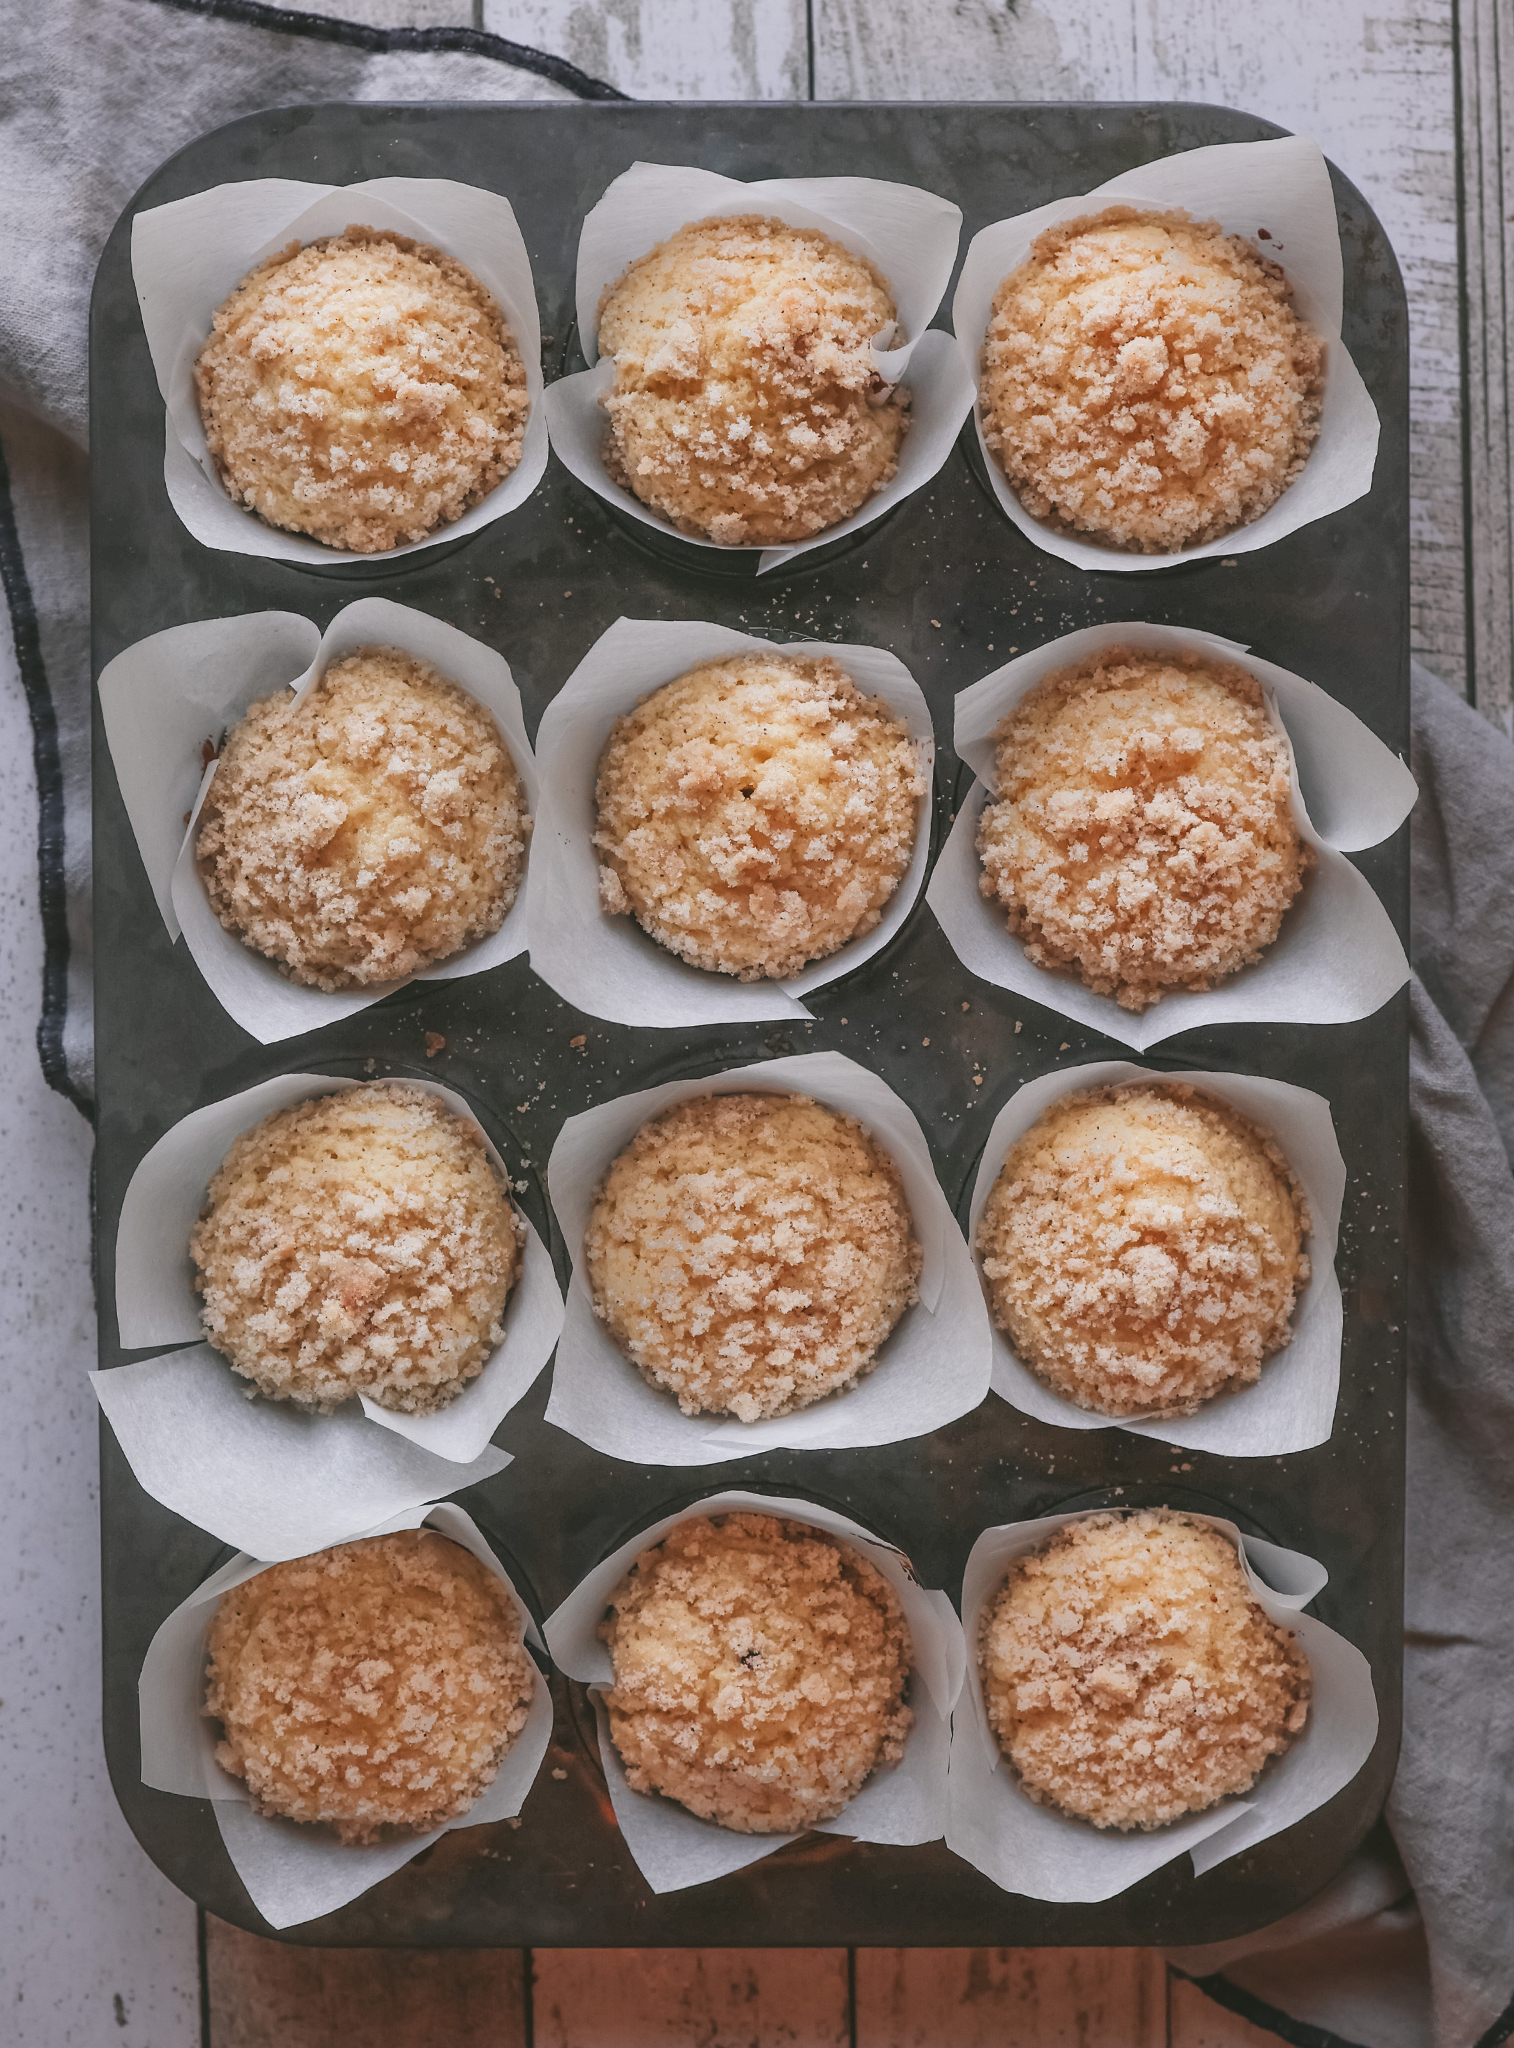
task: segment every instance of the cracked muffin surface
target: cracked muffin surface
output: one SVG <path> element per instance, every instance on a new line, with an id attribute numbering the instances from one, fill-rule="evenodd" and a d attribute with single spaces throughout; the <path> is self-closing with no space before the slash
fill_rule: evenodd
<path id="1" fill-rule="evenodd" d="M 805 539 L 846 519 L 893 477 L 908 421 L 905 387 L 887 385 L 875 366 L 871 344 L 882 333 L 889 348 L 901 345 L 893 296 L 874 266 L 819 231 L 758 216 L 692 222 L 632 264 L 604 291 L 599 310 L 599 348 L 614 364 L 614 384 L 602 399 L 609 421 L 606 462 L 612 476 L 681 531 L 725 545 L 769 545 Z"/>
<path id="2" fill-rule="evenodd" d="M 995 736 L 997 793 L 982 811 L 978 834 L 983 896 L 999 905 L 1033 965 L 1076 975 L 1089 989 L 1139 1013 L 1171 991 L 1204 991 L 1256 961 L 1274 941 L 1315 857 L 1294 820 L 1289 746 L 1269 721 L 1261 686 L 1245 669 L 1196 655 L 1156 655 L 1116 646 L 1075 667 L 1047 674 L 1007 715 Z"/>
<path id="3" fill-rule="evenodd" d="M 387 231 L 352 225 L 341 235 L 289 247 L 247 275 L 218 310 L 194 371 L 206 444 L 229 494 L 269 524 L 353 553 L 374 553 L 422 540 L 491 491 L 520 461 L 529 406 L 525 368 L 498 303 L 467 267 L 440 250 Z"/>
<path id="4" fill-rule="evenodd" d="M 977 1241 L 995 1318 L 1029 1368 L 1056 1391 L 1086 1410 L 1114 1417 L 1187 1415 L 1215 1396 L 1256 1381 L 1266 1359 L 1291 1342 L 1290 1316 L 1311 1269 L 1303 1244 L 1310 1228 L 1309 1206 L 1277 1144 L 1232 1107 L 1183 1083 L 1135 1083 L 1072 1094 L 1053 1105 L 1011 1148 L 982 1213 Z"/>
<path id="5" fill-rule="evenodd" d="M 689 964 L 747 981 L 789 978 L 875 928 L 911 864 L 925 784 L 920 755 L 905 723 L 882 698 L 865 698 L 835 659 L 748 653 L 702 665 L 656 690 L 616 722 L 598 763 L 595 797 L 601 905 L 610 915 L 631 914 L 649 935 Z"/>
<path id="6" fill-rule="evenodd" d="M 397 1083 L 371 1083 L 279 1111 L 236 1139 L 209 1186 L 206 1209 L 191 1234 L 190 1247 L 206 1340 L 265 1396 L 324 1413 L 361 1393 L 392 1411 L 424 1415 L 447 1406 L 478 1373 L 503 1337 L 501 1317 L 521 1267 L 522 1228 L 476 1128 L 427 1091 Z"/>
<path id="7" fill-rule="evenodd" d="M 1153 1829 L 1249 1791 L 1269 1761 L 1289 1749 L 1308 1721 L 1311 1680 L 1308 1662 L 1293 1632 L 1272 1622 L 1253 1596 L 1235 1547 L 1221 1532 L 1166 1510 L 1093 1516 L 1068 1525 L 1013 1565 L 982 1619 L 979 1654 L 985 1704 L 995 1737 L 1030 1798 L 1101 1828 Z"/>
<path id="8" fill-rule="evenodd" d="M 1319 434 L 1325 347 L 1296 311 L 1283 268 L 1245 240 L 1178 210 L 1158 213 L 1120 206 L 1054 226 L 1035 239 L 1029 259 L 1002 281 L 995 298 L 982 356 L 981 405 L 985 440 L 1029 514 L 1129 552 L 1167 553 L 1214 541 L 1262 516 L 1298 477 Z"/>
<path id="9" fill-rule="evenodd" d="M 675 1105 L 644 1125 L 608 1170 L 596 1194 L 583 1248 L 595 1311 L 649 1384 L 673 1392 L 684 1414 L 729 1414 L 746 1423 L 790 1413 L 852 1386 L 875 1365 L 877 1352 L 917 1294 L 921 1257 L 897 1167 L 859 1123 L 803 1096 L 732 1094 L 698 1098 Z"/>
<path id="10" fill-rule="evenodd" d="M 253 703 L 226 741 L 196 826 L 196 857 L 211 905 L 224 927 L 298 983 L 329 991 L 404 979 L 498 930 L 519 892 L 531 826 L 519 772 L 493 718 L 483 705 L 427 663 L 396 648 L 365 647 L 333 663 L 297 712 L 288 691 Z"/>
<path id="11" fill-rule="evenodd" d="M 374 1843 L 386 1828 L 423 1834 L 465 1814 L 496 1776 L 499 1765 L 526 1723 L 535 1683 L 519 1613 L 502 1583 L 470 1552 L 434 1531 L 421 1529 L 353 1542 L 271 1567 L 220 1596 L 209 1634 L 205 1715 L 223 1724 L 216 1761 L 246 1785 L 255 1813 L 331 1828 L 346 1845 Z"/>
<path id="12" fill-rule="evenodd" d="M 615 1682 L 605 1695 L 612 1737 L 633 1791 L 671 1797 L 700 1817 L 736 1831 L 756 1834 L 793 1833 L 835 1818 L 878 1768 L 898 1762 L 913 1718 L 905 1698 L 912 1652 L 908 1630 L 894 1588 L 859 1550 L 803 1523 L 747 1512 L 689 1519 L 642 1553 L 612 1596 L 600 1633 L 610 1649 Z"/>

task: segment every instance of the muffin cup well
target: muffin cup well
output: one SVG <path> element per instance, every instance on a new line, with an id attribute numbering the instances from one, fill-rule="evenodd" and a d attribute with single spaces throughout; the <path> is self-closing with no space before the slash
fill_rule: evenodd
<path id="1" fill-rule="evenodd" d="M 332 1541 L 331 1528 L 375 1520 L 503 1469 L 509 1458 L 489 1447 L 492 1434 L 546 1366 L 562 1324 L 562 1303 L 549 1253 L 523 1211 L 522 1269 L 504 1309 L 504 1340 L 453 1403 L 433 1415 L 389 1412 L 365 1396 L 325 1417 L 251 1395 L 251 1387 L 202 1336 L 187 1244 L 210 1181 L 237 1137 L 292 1104 L 364 1085 L 345 1076 L 286 1074 L 190 1114 L 170 1129 L 139 1163 L 122 1204 L 116 1244 L 116 1305 L 120 1342 L 128 1348 L 186 1342 L 194 1348 L 92 1375 L 96 1391 L 141 1484 L 169 1509 L 266 1559 L 294 1555 Z M 509 1172 L 463 1097 L 433 1082 L 397 1074 L 389 1078 L 432 1094 L 478 1129 L 507 1189 Z"/>
<path id="2" fill-rule="evenodd" d="M 915 905 L 928 864 L 935 746 L 930 712 L 918 683 L 894 654 L 876 647 L 813 642 L 777 643 L 714 624 L 620 618 L 595 642 L 543 713 L 538 732 L 540 806 L 532 846 L 538 909 L 531 938 L 531 966 L 555 991 L 586 1014 L 621 1023 L 665 1028 L 810 1017 L 801 997 L 860 967 L 892 941 Z M 736 977 L 691 966 L 646 934 L 630 914 L 610 915 L 599 905 L 599 862 L 593 842 L 597 765 L 617 717 L 629 713 L 643 698 L 697 666 L 749 652 L 836 659 L 865 696 L 880 696 L 907 727 L 917 749 L 923 784 L 911 862 L 874 928 L 787 981 L 739 982 Z"/>
<path id="3" fill-rule="evenodd" d="M 619 1097 L 566 1120 L 548 1161 L 550 1199 L 575 1264 L 545 1419 L 609 1456 L 640 1465 L 709 1465 L 779 1448 L 831 1450 L 888 1444 L 927 1434 L 977 1407 L 988 1392 L 992 1343 L 990 1323 L 967 1247 L 935 1175 L 928 1148 L 914 1114 L 886 1083 L 839 1053 L 829 1052 L 771 1060 Z M 596 1314 L 581 1251 L 596 1189 L 611 1164 L 645 1122 L 677 1102 L 741 1092 L 800 1093 L 861 1122 L 898 1166 L 922 1255 L 918 1301 L 904 1312 L 871 1371 L 847 1392 L 832 1395 L 788 1416 L 749 1424 L 717 1415 L 684 1415 L 671 1392 L 649 1386 Z"/>
<path id="4" fill-rule="evenodd" d="M 154 369 L 166 405 L 164 478 L 172 508 L 195 539 L 213 549 L 321 566 L 349 564 L 368 570 L 470 534 L 519 507 L 533 491 L 545 470 L 548 443 L 542 396 L 540 325 L 530 261 L 512 207 L 503 196 L 446 179 L 382 178 L 342 187 L 281 179 L 256 179 L 219 186 L 138 214 L 132 225 L 132 270 Z M 524 366 L 530 407 L 520 460 L 513 471 L 460 517 L 418 541 L 375 553 L 356 554 L 269 525 L 228 495 L 206 446 L 195 387 L 194 364 L 211 331 L 214 314 L 249 271 L 297 239 L 306 245 L 357 224 L 395 232 L 440 249 L 464 263 L 498 302 Z"/>
<path id="5" fill-rule="evenodd" d="M 1188 1518 L 1214 1528 L 1238 1547 L 1253 1594 L 1271 1620 L 1295 1631 L 1312 1670 L 1309 1720 L 1290 1750 L 1270 1763 L 1248 1795 L 1148 1832 L 1105 1831 L 1032 1800 L 1021 1788 L 991 1729 L 982 1695 L 978 1645 L 983 1616 L 1011 1564 L 1065 1525 L 1088 1518 L 1086 1513 L 1060 1514 L 990 1528 L 978 1537 L 968 1558 L 961 1601 L 967 1656 L 966 1684 L 954 1724 L 950 1765 L 947 1845 L 1003 1890 L 1054 1902 L 1093 1902 L 1116 1896 L 1186 1851 L 1198 1876 L 1289 1827 L 1324 1804 L 1355 1777 L 1372 1752 L 1379 1727 L 1371 1667 L 1358 1649 L 1320 1621 L 1299 1611 L 1322 1590 L 1329 1576 L 1317 1560 L 1241 1533 L 1231 1522 L 1199 1513 Z"/>
<path id="6" fill-rule="evenodd" d="M 1376 408 L 1340 336 L 1343 288 L 1340 242 L 1329 170 L 1317 144 L 1307 137 L 1289 136 L 1270 141 L 1214 145 L 1155 160 L 1089 191 L 992 224 L 972 238 L 953 302 L 953 327 L 976 391 L 992 305 L 1001 282 L 1026 259 L 1037 236 L 1059 223 L 1125 203 L 1148 210 L 1184 209 L 1201 221 L 1215 219 L 1280 262 L 1294 291 L 1294 306 L 1325 343 L 1325 383 L 1320 432 L 1301 475 L 1261 517 L 1212 542 L 1165 554 L 1138 554 L 1058 529 L 1028 513 L 983 438 L 981 408 L 974 408 L 978 445 L 990 486 L 1009 519 L 1038 547 L 1080 568 L 1103 572 L 1148 572 L 1181 563 L 1254 551 L 1354 502 L 1371 488 L 1380 430 Z"/>
<path id="7" fill-rule="evenodd" d="M 1371 1015 L 1408 980 L 1409 965 L 1391 919 L 1368 881 L 1343 855 L 1380 842 L 1402 823 L 1418 795 L 1409 769 L 1363 723 L 1313 683 L 1250 654 L 1245 646 L 1209 633 L 1129 621 L 1083 629 L 1022 655 L 960 693 L 956 701 L 954 743 L 978 780 L 961 805 L 925 896 L 957 956 L 972 973 L 1141 1051 L 1192 1027 L 1245 1022 L 1339 1023 Z M 981 812 L 995 789 L 995 732 L 1006 715 L 1049 672 L 1082 664 L 1106 648 L 1123 645 L 1155 655 L 1195 654 L 1242 666 L 1261 683 L 1271 722 L 1292 753 L 1292 802 L 1296 828 L 1318 857 L 1274 942 L 1257 964 L 1242 969 L 1206 993 L 1170 992 L 1141 1014 L 1122 1009 L 1113 997 L 1096 995 L 1071 973 L 1056 973 L 1032 964 L 999 906 L 981 895 L 977 837 Z"/>
<path id="8" fill-rule="evenodd" d="M 747 183 L 697 168 L 639 162 L 613 181 L 585 219 L 579 245 L 576 287 L 578 333 L 588 369 L 557 381 L 546 392 L 552 449 L 580 482 L 632 518 L 698 547 L 759 557 L 758 574 L 865 528 L 929 481 L 945 462 L 972 401 L 973 381 L 949 336 L 929 329 L 955 262 L 962 215 L 954 204 L 917 188 L 866 178 L 777 179 Z M 602 454 L 608 423 L 599 398 L 613 386 L 613 363 L 599 358 L 597 340 L 600 297 L 630 264 L 681 228 L 699 220 L 756 213 L 820 232 L 876 265 L 894 294 L 900 324 L 910 339 L 897 349 L 873 346 L 875 366 L 888 381 L 908 383 L 913 423 L 901 446 L 897 475 L 851 516 L 805 541 L 768 548 L 727 545 L 685 534 L 610 478 Z"/>
<path id="9" fill-rule="evenodd" d="M 533 820 L 538 802 L 538 774 L 522 716 L 520 694 L 505 659 L 483 643 L 427 614 L 382 598 L 365 598 L 340 610 L 323 633 L 297 613 L 259 612 L 172 627 L 132 645 L 108 664 L 99 681 L 102 714 L 117 778 L 147 874 L 171 938 L 182 936 L 200 972 L 228 1015 L 260 1043 L 271 1043 L 323 1027 L 362 1010 L 415 980 L 448 980 L 486 971 L 525 952 L 531 873 L 530 841 L 517 897 L 498 929 L 412 977 L 333 992 L 298 984 L 222 925 L 210 902 L 194 853 L 200 811 L 219 764 L 203 765 L 202 749 L 239 721 L 253 701 L 293 685 L 292 711 L 305 703 L 332 663 L 365 646 L 392 647 L 426 662 L 461 687 L 493 716 L 513 760 Z"/>
<path id="10" fill-rule="evenodd" d="M 1022 1086 L 994 1119 L 976 1177 L 967 1236 L 987 1299 L 977 1238 L 983 1212 L 1009 1150 L 1053 1104 L 1076 1092 L 1148 1080 L 1185 1083 L 1232 1106 L 1272 1136 L 1288 1159 L 1308 1200 L 1312 1227 L 1307 1242 L 1312 1275 L 1294 1305 L 1292 1343 L 1263 1364 L 1261 1378 L 1236 1392 L 1219 1394 L 1188 1418 L 1118 1419 L 1085 1411 L 1045 1383 L 1019 1359 L 1006 1332 L 995 1325 L 992 1389 L 1018 1411 L 1059 1427 L 1084 1430 L 1119 1428 L 1156 1440 L 1226 1456 L 1283 1455 L 1328 1441 L 1338 1396 L 1343 1315 L 1335 1262 L 1346 1174 L 1327 1101 L 1313 1092 L 1269 1078 L 1229 1073 L 1180 1071 L 1167 1073 L 1117 1060 L 1057 1070 Z"/>
<path id="11" fill-rule="evenodd" d="M 554 1715 L 548 1683 L 533 1663 L 534 1687 L 526 1725 L 514 1739 L 494 1779 L 466 1814 L 428 1833 L 359 1846 L 343 1844 L 327 1830 L 253 1812 L 245 1785 L 216 1763 L 216 1724 L 204 1715 L 208 1634 L 220 1595 L 259 1575 L 274 1561 L 241 1554 L 213 1574 L 162 1622 L 149 1647 L 139 1681 L 141 1781 L 156 1790 L 210 1800 L 227 1853 L 259 1913 L 274 1929 L 297 1925 L 335 1910 L 371 1889 L 450 1831 L 513 1818 L 519 1813 L 550 1743 Z M 350 1529 L 321 1546 L 429 1526 L 471 1552 L 506 1588 L 519 1614 L 521 1640 L 540 1649 L 542 1640 L 514 1586 L 473 1520 L 456 1505 L 416 1506 L 373 1527 Z"/>
<path id="12" fill-rule="evenodd" d="M 610 1595 L 640 1553 L 656 1544 L 675 1527 L 696 1517 L 744 1510 L 799 1521 L 856 1546 L 888 1580 L 899 1598 L 912 1638 L 912 1666 L 908 1699 L 915 1715 L 900 1764 L 878 1771 L 835 1820 L 821 1824 L 819 1832 L 879 1843 L 910 1845 L 938 1840 L 946 1826 L 946 1774 L 951 1714 L 963 1684 L 966 1645 L 948 1595 L 918 1585 L 905 1555 L 840 1514 L 802 1499 L 731 1491 L 700 1500 L 649 1525 L 596 1566 L 547 1620 L 543 1631 L 555 1664 L 569 1676 L 589 1686 L 595 1704 L 601 1760 L 615 1814 L 629 1850 L 654 1894 L 706 1883 L 748 1866 L 797 1839 L 797 1835 L 746 1835 L 698 1818 L 670 1798 L 632 1792 L 610 1735 L 602 1691 L 614 1681 L 609 1650 L 596 1634 Z"/>

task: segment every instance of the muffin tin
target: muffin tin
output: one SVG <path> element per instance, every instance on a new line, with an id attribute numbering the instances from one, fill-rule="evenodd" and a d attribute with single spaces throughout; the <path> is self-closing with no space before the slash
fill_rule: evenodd
<path id="1" fill-rule="evenodd" d="M 859 172 L 918 185 L 962 206 L 965 245 L 977 228 L 1178 150 L 1275 134 L 1268 124 L 1224 109 L 1175 106 L 799 106 L 554 105 L 305 107 L 257 115 L 199 140 L 156 174 L 115 229 L 100 268 L 92 318 L 94 672 L 130 643 L 177 623 L 267 608 L 305 613 L 319 628 L 354 597 L 387 595 L 499 647 L 522 688 L 528 731 L 589 646 L 618 616 L 715 620 L 774 639 L 870 642 L 898 653 L 926 691 L 937 733 L 933 852 L 972 779 L 950 749 L 954 695 L 1007 658 L 1073 629 L 1131 616 L 1220 633 L 1316 681 L 1400 752 L 1407 740 L 1407 328 L 1403 293 L 1386 236 L 1358 193 L 1335 177 L 1346 272 L 1345 336 L 1384 424 L 1374 486 L 1359 502 L 1264 549 L 1159 572 L 1083 572 L 1034 547 L 1007 521 L 987 488 L 970 427 L 935 480 L 877 524 L 758 578 L 753 559 L 693 548 L 622 515 L 554 465 L 524 507 L 481 531 L 384 565 L 311 567 L 204 549 L 179 525 L 163 491 L 163 411 L 131 285 L 131 213 L 239 177 L 450 177 L 509 194 L 536 270 L 548 379 L 582 366 L 572 319 L 577 225 L 611 179 L 638 159 L 700 164 L 742 179 Z M 1193 1943 L 1230 1937 L 1294 1909 L 1334 1874 L 1380 1810 L 1397 1756 L 1401 1641 L 1407 999 L 1401 992 L 1371 1018 L 1344 1026 L 1213 1026 L 1164 1041 L 1144 1063 L 1178 1073 L 1220 1068 L 1290 1080 L 1329 1099 L 1348 1172 L 1337 1268 L 1346 1310 L 1340 1398 L 1329 1442 L 1297 1455 L 1248 1460 L 1187 1451 L 1119 1429 L 1064 1431 L 1021 1415 L 996 1396 L 931 1436 L 868 1450 L 769 1453 L 694 1471 L 620 1464 L 544 1423 L 546 1375 L 496 1433 L 515 1463 L 461 1496 L 539 1619 L 637 1529 L 725 1485 L 809 1499 L 850 1516 L 908 1551 L 924 1584 L 958 1590 L 972 1542 L 990 1525 L 1101 1505 L 1190 1507 L 1320 1559 L 1331 1575 L 1313 1610 L 1369 1656 L 1382 1720 L 1373 1756 L 1347 1789 L 1293 1828 L 1196 1879 L 1183 1858 L 1103 1903 L 1047 1904 L 1001 1891 L 940 1844 L 898 1849 L 814 1835 L 718 1882 L 653 1898 L 614 1828 L 584 1689 L 554 1674 L 554 1741 L 519 1822 L 456 1830 L 361 1899 L 284 1937 L 322 1945 L 1084 1944 Z M 520 1198 L 567 1280 L 569 1257 L 544 1196 L 545 1162 L 564 1118 L 610 1096 L 783 1055 L 834 1049 L 876 1069 L 918 1114 L 948 1198 L 964 1221 L 980 1151 L 996 1111 L 1026 1079 L 1118 1054 L 1109 1039 L 964 971 L 921 900 L 886 949 L 806 999 L 815 1021 L 648 1030 L 606 1024 L 571 1009 L 518 959 L 473 977 L 423 982 L 310 1035 L 263 1048 L 229 1020 L 159 917 L 96 721 L 95 848 L 101 1366 L 123 1362 L 112 1317 L 116 1216 L 135 1165 L 169 1126 L 192 1109 L 286 1071 L 434 1078 L 465 1095 L 525 1186 Z M 229 1552 L 147 1496 L 101 1428 L 106 1750 L 117 1797 L 145 1848 L 178 1886 L 224 1919 L 266 1932 L 227 1859 L 208 1804 L 148 1789 L 140 1780 L 136 1686 L 158 1624 Z M 1355 858 L 1404 932 L 1407 912 L 1407 833 Z"/>

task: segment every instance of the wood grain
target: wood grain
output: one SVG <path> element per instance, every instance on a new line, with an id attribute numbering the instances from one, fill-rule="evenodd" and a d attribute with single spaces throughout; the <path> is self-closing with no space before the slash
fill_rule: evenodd
<path id="1" fill-rule="evenodd" d="M 1507 0 L 1462 0 L 1459 12 L 1467 336 L 1466 368 L 1468 493 L 1471 521 L 1469 556 L 1475 700 L 1484 712 L 1507 731 L 1514 730 L 1514 416 L 1509 394 L 1511 285 L 1514 274 L 1514 38 L 1514 17 Z"/>
<path id="2" fill-rule="evenodd" d="M 206 1915 L 206 1976 L 209 2048 L 389 2048 L 529 2048 L 523 1951 L 308 1949 L 257 1937 Z"/>
<path id="3" fill-rule="evenodd" d="M 859 1949 L 856 1962 L 856 2048 L 1166 2048 L 1166 1970 L 1160 1956 L 1146 1949 Z"/>
<path id="4" fill-rule="evenodd" d="M 806 0 L 483 0 L 482 24 L 495 33 L 558 54 L 635 98 L 802 99 L 809 95 Z"/>
<path id="5" fill-rule="evenodd" d="M 1173 1971 L 1169 1991 L 1169 2048 L 1277 2048 L 1278 2034 L 1256 2026 L 1210 1999 L 1197 1985 Z"/>
<path id="6" fill-rule="evenodd" d="M 707 1949 L 699 1950 L 534 1950 L 534 2048 L 847 2048 L 849 2037 L 847 1955 L 844 1949 Z"/>

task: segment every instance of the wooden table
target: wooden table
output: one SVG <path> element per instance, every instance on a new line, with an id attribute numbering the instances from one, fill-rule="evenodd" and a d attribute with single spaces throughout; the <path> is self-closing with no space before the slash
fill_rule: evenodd
<path id="1" fill-rule="evenodd" d="M 1313 135 L 1366 193 L 1391 233 L 1405 273 L 1413 326 L 1414 651 L 1507 730 L 1514 729 L 1514 544 L 1508 342 L 1514 219 L 1514 62 L 1506 0 L 1222 0 L 330 0 L 318 9 L 382 25 L 468 23 L 563 55 L 637 98 L 996 99 L 1186 99 L 1236 104 Z M 204 2018 L 208 2048 L 627 2048 L 1136 2048 L 1256 2048 L 1277 2040 L 1144 1950 L 776 1950 L 322 1951 L 267 1942 L 211 1918 L 202 1935 Z"/>

